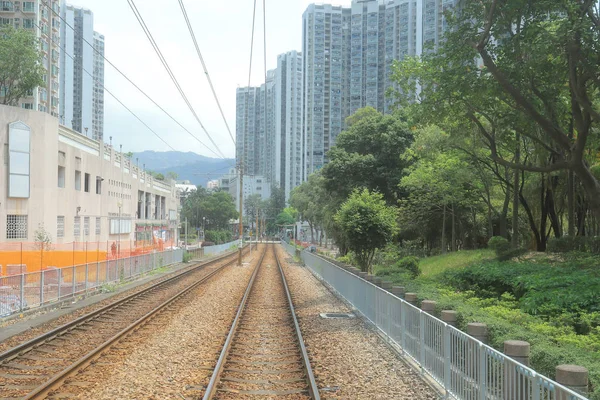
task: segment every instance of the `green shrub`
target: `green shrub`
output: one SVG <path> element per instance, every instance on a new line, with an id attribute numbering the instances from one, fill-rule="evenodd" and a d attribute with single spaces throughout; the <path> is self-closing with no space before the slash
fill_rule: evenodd
<path id="1" fill-rule="evenodd" d="M 186 251 L 183 254 L 183 263 L 188 263 L 192 260 L 193 256 L 192 254 Z"/>
<path id="2" fill-rule="evenodd" d="M 500 236 L 495 236 L 491 238 L 490 238 L 488 242 L 488 246 L 490 249 L 495 251 L 497 255 L 499 255 L 509 250 L 510 250 L 510 245 L 509 241 L 505 238 Z"/>
<path id="3" fill-rule="evenodd" d="M 219 244 L 227 243 L 232 241 L 232 232 L 227 230 L 210 230 L 205 232 L 205 241 L 214 243 Z"/>
<path id="4" fill-rule="evenodd" d="M 583 252 L 587 251 L 587 237 L 575 236 L 566 236 L 559 238 L 551 238 L 548 242 L 547 251 L 557 253 L 565 253 L 575 251 L 579 251 Z"/>
<path id="5" fill-rule="evenodd" d="M 497 254 L 497 260 L 500 261 L 508 261 L 514 258 L 519 257 L 527 253 L 527 250 L 522 248 L 517 248 L 519 249 L 510 249 L 503 252 L 499 254 Z"/>
<path id="6" fill-rule="evenodd" d="M 413 279 L 418 277 L 421 273 L 419 265 L 419 259 L 413 256 L 409 256 L 403 258 L 396 263 L 395 267 L 398 269 L 408 271 L 411 275 Z"/>

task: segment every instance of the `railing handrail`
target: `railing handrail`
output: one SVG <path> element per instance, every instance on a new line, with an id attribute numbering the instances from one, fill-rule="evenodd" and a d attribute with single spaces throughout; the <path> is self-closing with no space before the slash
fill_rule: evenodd
<path id="1" fill-rule="evenodd" d="M 374 289 L 385 296 L 390 296 L 400 301 L 401 305 L 418 312 L 423 318 L 431 320 L 443 327 L 444 331 L 444 337 L 450 331 L 459 338 L 465 339 L 472 342 L 482 350 L 486 351 L 503 363 L 508 363 L 526 373 L 533 379 L 539 380 L 539 383 L 553 390 L 559 389 L 567 395 L 571 395 L 571 399 L 588 400 L 583 396 L 523 364 L 504 354 L 466 333 L 411 304 L 403 299 L 398 297 L 386 290 L 336 265 L 327 259 L 303 250 L 301 254 L 303 258 L 308 257 L 312 257 L 321 261 L 350 277 L 361 284 Z M 403 349 L 402 343 L 398 343 L 395 339 L 391 337 L 379 326 L 365 314 L 359 310 L 370 322 L 390 340 Z M 430 375 L 447 390 L 451 389 L 445 387 L 444 382 L 440 382 L 420 361 L 409 354 L 421 367 L 422 369 Z M 286 243 L 281 243 L 291 255 L 297 249 Z M 340 293 L 346 300 L 352 304 L 352 302 Z M 317 276 L 317 272 L 310 268 Z M 325 280 L 322 276 L 321 279 Z"/>

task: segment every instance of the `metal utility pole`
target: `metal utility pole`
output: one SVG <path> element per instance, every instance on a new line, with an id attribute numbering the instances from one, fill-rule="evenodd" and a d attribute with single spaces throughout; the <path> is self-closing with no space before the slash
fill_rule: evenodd
<path id="1" fill-rule="evenodd" d="M 186 216 L 185 221 L 185 249 L 187 252 L 188 246 L 188 219 Z"/>
<path id="2" fill-rule="evenodd" d="M 256 241 L 258 244 L 259 236 L 259 209 L 257 209 L 256 212 Z"/>
<path id="3" fill-rule="evenodd" d="M 242 266 L 243 229 L 243 150 L 240 157 L 239 174 L 239 229 L 240 241 L 238 253 L 238 266 Z"/>

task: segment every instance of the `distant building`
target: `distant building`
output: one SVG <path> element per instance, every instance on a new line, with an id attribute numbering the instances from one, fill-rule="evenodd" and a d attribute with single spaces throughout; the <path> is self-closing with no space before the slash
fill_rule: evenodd
<path id="1" fill-rule="evenodd" d="M 328 4 L 310 4 L 303 16 L 303 115 L 305 170 L 304 179 L 327 163 L 326 153 L 334 146 L 337 137 L 345 127 L 346 118 L 360 108 L 370 106 L 382 112 L 389 112 L 393 100 L 385 98 L 386 89 L 395 86 L 391 79 L 393 61 L 422 54 L 426 51 L 436 51 L 443 40 L 443 34 L 448 27 L 444 12 L 455 7 L 458 0 L 353 0 L 350 7 L 333 6 Z"/>
<path id="2" fill-rule="evenodd" d="M 246 200 L 250 195 L 258 194 L 265 200 L 271 197 L 271 189 L 270 184 L 265 176 L 248 176 L 244 175 L 243 184 L 243 195 Z M 239 192 L 240 188 L 239 179 L 239 175 L 235 168 L 231 168 L 228 173 L 219 178 L 221 190 L 226 191 L 232 196 L 236 205 L 236 209 L 239 209 Z"/>
<path id="3" fill-rule="evenodd" d="M 60 61 L 61 68 L 60 75 L 60 108 L 61 122 L 66 126 L 95 140 L 103 140 L 104 98 L 104 37 L 93 30 L 93 13 L 89 10 L 62 3 L 61 13 L 62 17 L 67 23 L 61 27 L 61 46 L 65 51 L 61 54 Z M 74 28 L 72 30 L 67 24 Z"/>
<path id="4" fill-rule="evenodd" d="M 303 75 L 302 54 L 295 50 L 278 56 L 278 65 L 276 70 L 275 93 L 275 131 L 274 135 L 275 145 L 275 167 L 274 182 L 284 189 L 286 202 L 289 199 L 291 190 L 303 183 L 304 161 L 304 150 L 302 114 L 302 95 L 303 91 L 302 84 Z"/>
<path id="5" fill-rule="evenodd" d="M 197 191 L 197 186 L 192 184 L 189 180 L 186 180 L 182 181 L 178 181 L 175 185 L 179 195 L 181 208 L 185 203 L 185 202 L 189 196 L 193 193 Z"/>
<path id="6" fill-rule="evenodd" d="M 36 88 L 26 97 L 18 100 L 17 106 L 25 109 L 45 112 L 55 117 L 59 117 L 59 69 L 61 24 L 59 0 L 11 1 L 0 1 L 0 25 L 10 25 L 18 29 L 25 29 L 35 33 L 39 40 L 42 53 L 42 66 L 44 70 L 43 80 L 45 84 Z M 4 96 L 2 88 L 0 88 L 0 99 Z"/>
<path id="7" fill-rule="evenodd" d="M 219 189 L 219 180 L 211 180 L 207 182 L 207 188 L 209 191 L 213 191 Z"/>

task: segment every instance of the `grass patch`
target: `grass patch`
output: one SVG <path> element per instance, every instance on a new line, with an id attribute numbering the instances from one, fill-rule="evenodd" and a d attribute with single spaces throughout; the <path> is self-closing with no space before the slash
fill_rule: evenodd
<path id="1" fill-rule="evenodd" d="M 420 268 L 424 277 L 433 277 L 442 273 L 447 270 L 465 267 L 481 261 L 490 260 L 495 257 L 494 251 L 487 249 L 483 249 L 479 250 L 468 250 L 436 256 L 424 258 L 420 260 Z"/>
<path id="2" fill-rule="evenodd" d="M 397 285 L 406 287 L 406 291 L 417 293 L 419 300 L 436 300 L 438 317 L 442 309 L 456 310 L 459 314 L 458 328 L 465 331 L 468 322 L 482 322 L 488 325 L 491 346 L 502 352 L 504 340 L 524 340 L 531 343 L 531 364 L 535 370 L 553 379 L 556 366 L 562 364 L 574 364 L 586 367 L 590 373 L 591 390 L 590 399 L 600 400 L 600 273 L 598 269 L 598 256 L 582 253 L 555 254 L 531 253 L 506 261 L 499 261 L 492 250 L 461 251 L 460 252 L 421 259 L 420 264 L 422 275 L 416 278 L 388 260 L 387 265 L 375 267 L 375 273 Z"/>

